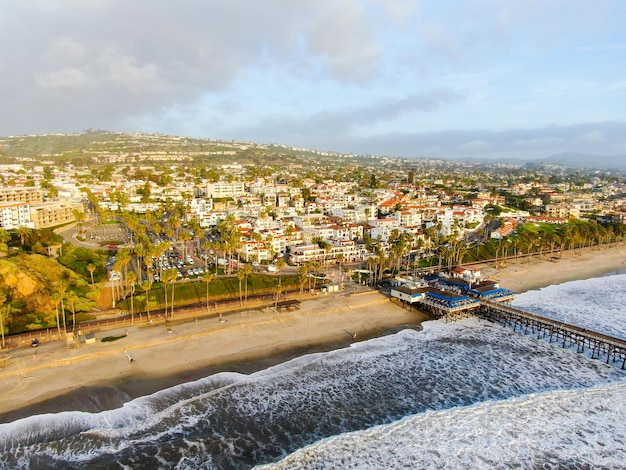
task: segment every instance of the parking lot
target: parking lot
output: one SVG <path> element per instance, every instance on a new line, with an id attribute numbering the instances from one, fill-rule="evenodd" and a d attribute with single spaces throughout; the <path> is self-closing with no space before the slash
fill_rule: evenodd
<path id="1" fill-rule="evenodd" d="M 120 244 L 126 244 L 131 242 L 130 231 L 121 225 L 117 224 L 100 224 L 85 228 L 85 233 L 86 241 L 100 245 L 113 244 L 117 245 Z"/>

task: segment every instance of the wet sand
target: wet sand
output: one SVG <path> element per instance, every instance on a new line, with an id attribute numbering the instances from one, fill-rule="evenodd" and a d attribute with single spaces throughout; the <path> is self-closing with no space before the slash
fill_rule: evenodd
<path id="1" fill-rule="evenodd" d="M 547 259 L 539 260 L 529 260 L 510 262 L 505 267 L 483 269 L 484 273 L 488 275 L 490 279 L 499 281 L 500 286 L 520 293 L 531 290 L 575 280 L 589 279 L 620 271 L 626 269 L 626 247 L 620 245 L 602 249 L 584 249 L 581 253 L 578 249 L 574 252 L 566 252 L 558 262 L 554 262 Z"/>
<path id="2" fill-rule="evenodd" d="M 108 330 L 96 334 L 97 342 L 68 350 L 61 342 L 42 344 L 36 351 L 23 348 L 12 351 L 12 356 L 0 371 L 3 387 L 0 393 L 0 422 L 9 422 L 30 415 L 68 410 L 97 411 L 118 407 L 128 400 L 223 371 L 232 371 L 248 374 L 305 354 L 347 347 L 354 342 L 397 331 L 405 327 L 418 327 L 428 316 L 418 312 L 409 312 L 376 291 L 347 295 L 343 294 L 304 299 L 301 310 L 274 314 L 270 309 L 248 310 L 224 315 L 223 322 L 216 317 L 201 320 L 128 328 L 128 336 L 124 336 L 126 330 Z M 113 343 L 99 341 L 105 336 L 123 336 Z"/>

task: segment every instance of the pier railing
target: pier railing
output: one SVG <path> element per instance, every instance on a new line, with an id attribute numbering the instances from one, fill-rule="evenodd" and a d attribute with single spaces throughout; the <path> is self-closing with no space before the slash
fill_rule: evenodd
<path id="1" fill-rule="evenodd" d="M 621 361 L 621 369 L 626 369 L 626 341 L 621 339 L 573 325 L 561 322 L 496 302 L 481 301 L 481 308 L 475 311 L 478 316 L 493 322 L 497 322 L 512 327 L 514 331 L 518 331 L 527 334 L 537 334 L 537 338 L 542 338 L 559 343 L 564 348 L 568 346 L 576 346 L 578 352 L 591 351 L 591 358 L 606 358 L 606 363 Z"/>

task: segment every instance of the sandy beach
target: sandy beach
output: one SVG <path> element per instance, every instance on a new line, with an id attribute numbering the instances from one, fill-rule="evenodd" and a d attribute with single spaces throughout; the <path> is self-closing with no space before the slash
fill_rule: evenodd
<path id="1" fill-rule="evenodd" d="M 101 342 L 102 337 L 124 335 L 127 329 L 102 331 L 96 334 L 97 342 L 68 350 L 62 342 L 43 343 L 38 349 L 22 348 L 14 349 L 0 372 L 3 385 L 0 395 L 0 422 L 7 422 L 34 414 L 72 410 L 96 411 L 118 407 L 130 399 L 222 371 L 250 373 L 304 354 L 350 346 L 353 342 L 384 334 L 402 326 L 417 327 L 427 316 L 415 310 L 411 313 L 376 291 L 352 288 L 353 293 L 304 298 L 301 309 L 276 314 L 268 308 L 224 314 L 221 322 L 217 316 L 201 320 L 128 328 L 128 335 L 114 342 Z"/>
<path id="2" fill-rule="evenodd" d="M 483 269 L 483 273 L 488 275 L 490 279 L 499 281 L 500 286 L 520 293 L 531 290 L 575 280 L 588 279 L 620 271 L 626 269 L 626 247 L 620 245 L 602 249 L 584 249 L 581 254 L 579 250 L 573 252 L 566 252 L 558 262 L 554 262 L 546 260 L 528 260 L 509 262 L 505 267 L 496 269 L 491 268 Z"/>
<path id="3" fill-rule="evenodd" d="M 67 349 L 63 342 L 46 343 L 35 349 L 27 347 L 11 350 L 0 365 L 0 379 L 3 385 L 0 395 L 0 422 L 9 422 L 29 415 L 68 410 L 96 411 L 118 407 L 130 399 L 223 371 L 250 373 L 304 354 L 346 347 L 355 342 L 396 331 L 405 327 L 415 327 L 431 317 L 414 310 L 410 312 L 395 304 L 382 294 L 352 285 L 347 291 L 327 296 L 304 297 L 302 309 L 275 314 L 268 308 L 246 310 L 225 314 L 222 322 L 217 316 L 196 321 L 173 322 L 97 332 L 95 344 L 83 344 L 77 349 Z M 600 250 L 584 250 L 582 254 L 567 253 L 559 262 L 529 260 L 510 263 L 504 267 L 483 267 L 483 274 L 499 282 L 501 286 L 519 292 L 578 279 L 585 279 L 625 269 L 626 247 L 621 246 Z M 116 341 L 102 343 L 101 338 L 109 336 L 124 336 Z"/>

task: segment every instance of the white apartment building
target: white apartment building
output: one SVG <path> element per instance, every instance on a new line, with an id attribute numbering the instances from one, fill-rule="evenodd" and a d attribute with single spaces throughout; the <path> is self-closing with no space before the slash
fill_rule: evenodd
<path id="1" fill-rule="evenodd" d="M 199 221 L 200 226 L 204 227 L 203 222 L 201 222 L 207 218 L 209 213 L 212 212 L 214 207 L 212 199 L 194 198 L 189 202 L 188 207 L 189 208 L 188 219 L 194 219 Z M 206 225 L 207 228 L 210 225 Z"/>
<path id="2" fill-rule="evenodd" d="M 404 226 L 421 226 L 422 222 L 422 211 L 415 209 L 408 209 L 410 210 L 397 211 L 392 214 L 392 217 L 395 218 L 399 225 Z"/>
<path id="3" fill-rule="evenodd" d="M 7 230 L 15 229 L 19 227 L 35 228 L 34 224 L 31 220 L 30 213 L 30 208 L 28 204 L 16 202 L 5 202 L 0 204 L 0 228 Z"/>
<path id="4" fill-rule="evenodd" d="M 359 225 L 353 224 L 345 224 L 341 225 L 332 225 L 327 228 L 332 228 L 333 232 L 332 238 L 339 240 L 351 240 L 356 238 L 361 239 L 363 236 L 363 227 Z"/>
<path id="5" fill-rule="evenodd" d="M 398 229 L 399 225 L 395 218 L 387 218 L 385 219 L 376 219 L 370 222 L 371 226 L 369 233 L 371 238 L 377 240 L 379 239 L 384 242 L 387 242 L 393 230 Z"/>
<path id="6" fill-rule="evenodd" d="M 228 211 L 219 211 L 215 210 L 213 211 L 196 214 L 192 217 L 199 221 L 199 223 L 202 228 L 215 227 L 220 220 L 225 219 L 228 214 Z"/>
<path id="7" fill-rule="evenodd" d="M 343 262 L 353 262 L 361 259 L 362 255 L 358 246 L 351 240 L 333 240 L 331 239 L 327 241 L 332 245 L 328 252 L 320 247 L 316 244 L 299 245 L 291 250 L 290 258 L 290 262 L 294 264 L 301 265 L 311 261 L 316 261 L 322 263 L 336 263 L 339 254 L 343 255 Z"/>

